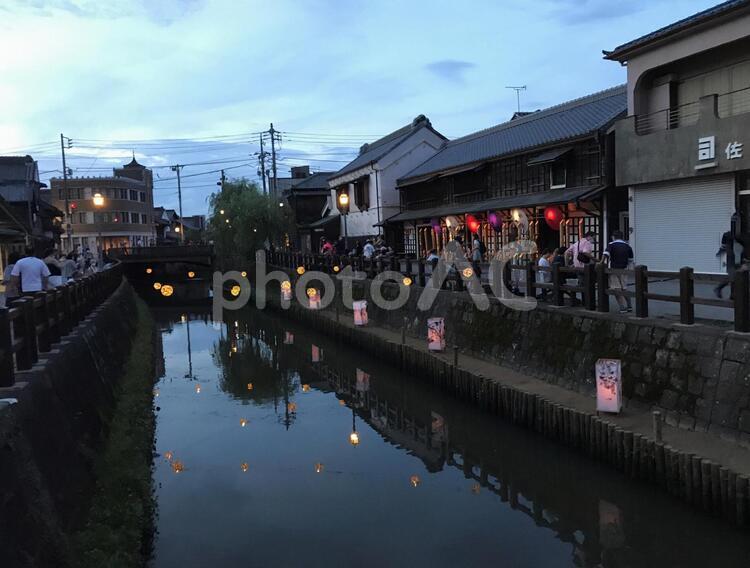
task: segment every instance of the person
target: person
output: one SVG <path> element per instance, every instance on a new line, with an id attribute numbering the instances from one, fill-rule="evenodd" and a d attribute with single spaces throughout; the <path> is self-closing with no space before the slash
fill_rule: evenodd
<path id="1" fill-rule="evenodd" d="M 66 256 L 64 261 L 62 262 L 62 266 L 61 270 L 63 283 L 66 283 L 74 278 L 78 268 L 77 263 L 75 260 L 75 254 L 72 252 Z"/>
<path id="2" fill-rule="evenodd" d="M 439 257 L 436 249 L 431 249 L 428 253 L 426 259 L 426 263 L 431 266 L 433 272 L 439 261 Z"/>
<path id="3" fill-rule="evenodd" d="M 375 249 L 370 239 L 366 240 L 366 241 L 362 251 L 363 256 L 367 259 L 371 259 L 374 255 Z"/>
<path id="4" fill-rule="evenodd" d="M 481 240 L 478 233 L 474 233 L 472 243 L 471 253 L 472 265 L 474 272 L 478 278 L 481 278 L 481 263 L 485 250 L 484 245 Z"/>
<path id="5" fill-rule="evenodd" d="M 39 258 L 34 253 L 33 247 L 27 247 L 25 257 L 18 260 L 15 264 L 11 272 L 11 279 L 21 294 L 33 294 L 47 289 L 50 273 L 46 264 Z"/>
<path id="6" fill-rule="evenodd" d="M 566 258 L 572 257 L 572 263 L 575 268 L 583 269 L 582 268 L 593 261 L 593 241 L 596 234 L 592 231 L 587 231 L 582 238 L 568 248 L 566 252 Z M 582 272 L 578 274 L 578 280 L 577 285 L 582 288 L 584 284 L 584 277 Z M 576 294 L 572 292 L 572 304 L 575 305 L 577 303 Z"/>
<path id="7" fill-rule="evenodd" d="M 5 305 L 14 300 L 17 299 L 20 294 L 17 286 L 11 277 L 12 271 L 14 266 L 20 258 L 20 255 L 16 252 L 10 252 L 8 259 L 8 263 L 3 274 L 3 284 L 5 287 L 4 297 Z"/>
<path id="8" fill-rule="evenodd" d="M 322 239 L 321 253 L 329 256 L 333 254 L 333 249 L 334 251 L 333 245 L 325 238 Z"/>
<path id="9" fill-rule="evenodd" d="M 538 267 L 541 269 L 550 269 L 552 264 L 553 256 L 553 251 L 549 249 L 544 249 L 538 261 Z M 546 270 L 539 270 L 536 274 L 536 283 L 551 283 L 552 279 L 552 275 L 550 271 Z M 549 292 L 547 288 L 542 288 L 538 298 L 542 300 L 546 300 Z"/>
<path id="10" fill-rule="evenodd" d="M 633 251 L 629 244 L 623 240 L 623 233 L 618 230 L 612 232 L 612 241 L 607 246 L 602 257 L 602 263 L 609 262 L 609 267 L 614 271 L 622 271 L 628 268 L 628 265 L 633 258 Z M 609 275 L 609 288 L 613 290 L 617 302 L 620 308 L 620 313 L 632 312 L 632 307 L 630 297 L 615 291 L 627 289 L 626 275 L 622 272 L 614 272 Z"/>
<path id="11" fill-rule="evenodd" d="M 49 287 L 57 287 L 62 285 L 62 263 L 58 260 L 56 252 L 54 249 L 48 249 L 45 253 L 43 261 L 47 266 L 50 273 L 49 282 Z"/>
<path id="12" fill-rule="evenodd" d="M 727 231 L 722 234 L 720 247 L 716 254 L 719 257 L 721 265 L 726 271 L 727 275 L 732 279 L 736 271 L 742 264 L 742 258 L 744 254 L 743 242 L 733 236 L 731 231 Z M 721 300 L 723 289 L 730 284 L 730 280 L 719 284 L 714 289 L 714 294 Z M 730 300 L 733 296 L 732 291 L 730 287 Z"/>

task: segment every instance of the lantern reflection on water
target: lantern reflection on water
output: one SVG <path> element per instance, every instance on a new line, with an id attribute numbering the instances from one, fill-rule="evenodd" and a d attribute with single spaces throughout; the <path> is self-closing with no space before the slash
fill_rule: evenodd
<path id="1" fill-rule="evenodd" d="M 474 483 L 471 488 L 472 493 L 475 494 L 479 494 L 481 490 L 481 487 L 479 483 Z"/>
<path id="2" fill-rule="evenodd" d="M 349 438 L 350 444 L 356 447 L 359 443 L 360 442 L 358 432 L 354 431 L 350 434 Z"/>
<path id="3" fill-rule="evenodd" d="M 321 473 L 324 469 L 324 465 L 321 463 L 316 463 L 315 466 L 315 472 L 317 473 Z"/>
<path id="4" fill-rule="evenodd" d="M 412 475 L 410 478 L 410 482 L 413 487 L 417 487 L 421 482 L 421 481 L 420 477 L 416 475 Z"/>
<path id="5" fill-rule="evenodd" d="M 473 276 L 474 272 L 472 268 L 468 267 L 463 269 L 462 274 L 464 278 L 470 278 Z"/>
<path id="6" fill-rule="evenodd" d="M 310 390 L 310 385 L 308 384 L 302 384 L 301 387 L 303 392 L 309 392 Z"/>
<path id="7" fill-rule="evenodd" d="M 244 428 L 247 424 L 247 420 L 245 418 L 241 418 L 240 421 L 240 426 Z"/>
<path id="8" fill-rule="evenodd" d="M 160 393 L 159 389 L 156 389 L 156 387 L 153 391 L 153 396 L 155 397 L 159 397 Z"/>
<path id="9" fill-rule="evenodd" d="M 290 413 L 295 413 L 297 410 L 297 404 L 293 402 L 291 402 L 287 404 L 287 408 Z"/>
<path id="10" fill-rule="evenodd" d="M 164 456 L 167 461 L 172 461 L 173 457 L 173 453 L 170 451 L 168 451 L 164 453 Z"/>
<path id="11" fill-rule="evenodd" d="M 249 468 L 249 464 L 246 462 L 244 462 L 240 465 L 242 472 L 247 472 Z"/>
<path id="12" fill-rule="evenodd" d="M 339 401 L 339 405 L 344 406 L 345 406 L 346 403 L 345 400 L 341 399 Z"/>
<path id="13" fill-rule="evenodd" d="M 252 382 L 251 382 L 247 384 L 247 389 L 248 391 L 252 391 L 254 387 Z"/>
<path id="14" fill-rule="evenodd" d="M 181 461 L 177 460 L 173 462 L 172 462 L 171 466 L 174 473 L 180 473 L 180 472 L 184 471 L 184 465 Z"/>
<path id="15" fill-rule="evenodd" d="M 196 384 L 195 389 L 196 394 L 200 394 L 201 390 L 201 386 Z"/>

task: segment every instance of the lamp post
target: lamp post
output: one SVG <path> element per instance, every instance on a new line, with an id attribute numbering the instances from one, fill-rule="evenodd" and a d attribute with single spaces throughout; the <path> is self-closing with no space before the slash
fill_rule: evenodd
<path id="1" fill-rule="evenodd" d="M 344 191 L 338 194 L 338 203 L 339 209 L 344 218 L 344 247 L 348 252 L 348 242 L 347 221 L 347 217 L 349 209 L 349 197 L 348 192 Z"/>
<path id="2" fill-rule="evenodd" d="M 102 224 L 102 220 L 101 213 L 99 213 L 99 223 L 97 223 L 98 231 L 99 250 L 98 253 L 98 269 L 100 272 L 103 268 L 103 247 Z M 104 206 L 105 202 L 104 198 L 101 193 L 96 192 L 93 197 L 93 205 L 98 209 Z M 94 213 L 96 216 L 97 212 L 95 209 Z"/>
<path id="3" fill-rule="evenodd" d="M 352 431 L 349 437 L 349 441 L 352 446 L 356 447 L 359 443 L 359 436 L 356 430 L 356 421 L 355 423 L 356 415 L 353 407 L 352 410 Z"/>

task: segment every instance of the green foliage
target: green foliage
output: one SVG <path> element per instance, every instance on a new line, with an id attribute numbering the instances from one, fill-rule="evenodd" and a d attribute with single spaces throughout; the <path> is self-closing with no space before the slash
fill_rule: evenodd
<path id="1" fill-rule="evenodd" d="M 254 258 L 255 251 L 264 248 L 266 243 L 273 243 L 276 247 L 282 243 L 291 226 L 288 207 L 285 201 L 280 199 L 274 200 L 260 192 L 257 185 L 243 178 L 225 182 L 222 190 L 211 195 L 209 199 L 210 210 L 210 218 L 208 222 L 208 237 L 213 240 L 217 256 L 225 258 L 236 257 L 246 260 Z M 284 201 L 285 207 L 278 206 L 280 201 Z"/>
<path id="2" fill-rule="evenodd" d="M 109 436 L 103 453 L 96 463 L 97 485 L 85 527 L 73 539 L 73 566 L 83 568 L 132 568 L 144 565 L 150 553 L 153 531 L 154 511 L 151 472 L 155 420 L 153 410 L 153 383 L 154 375 L 153 352 L 153 322 L 145 304 L 138 299 L 139 321 L 137 333 L 125 371 L 120 383 L 117 402 Z"/>

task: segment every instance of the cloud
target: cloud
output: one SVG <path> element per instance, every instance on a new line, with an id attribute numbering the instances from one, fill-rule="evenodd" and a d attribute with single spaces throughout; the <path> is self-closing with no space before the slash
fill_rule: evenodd
<path id="1" fill-rule="evenodd" d="M 566 24 L 586 24 L 633 15 L 642 11 L 647 7 L 647 3 L 641 0 L 613 2 L 609 0 L 551 0 L 550 4 L 553 17 Z"/>
<path id="2" fill-rule="evenodd" d="M 433 62 L 426 65 L 425 68 L 432 73 L 441 78 L 456 83 L 463 83 L 465 79 L 465 73 L 476 66 L 475 64 L 467 61 L 448 59 Z"/>

